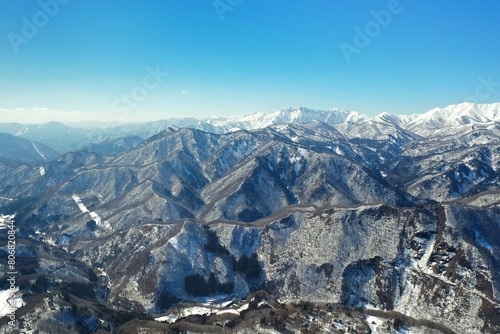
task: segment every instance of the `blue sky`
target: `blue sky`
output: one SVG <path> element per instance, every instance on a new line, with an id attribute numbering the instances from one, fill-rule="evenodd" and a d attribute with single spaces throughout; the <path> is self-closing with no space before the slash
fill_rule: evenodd
<path id="1" fill-rule="evenodd" d="M 500 1 L 483 0 L 480 6 L 470 1 L 441 1 L 391 0 L 387 1 L 345 0 L 332 1 L 260 0 L 141 0 L 42 0 L 38 1 L 4 1 L 0 3 L 0 122 L 11 121 L 14 114 L 24 117 L 38 113 L 49 120 L 71 116 L 76 120 L 122 114 L 120 120 L 143 120 L 189 116 L 231 115 L 259 111 L 267 113 L 288 107 L 302 106 L 316 109 L 345 108 L 373 116 L 382 112 L 405 114 L 421 113 L 433 108 L 468 101 L 487 103 L 500 101 Z M 368 35 L 369 42 L 355 44 L 358 31 Z M 163 73 L 156 82 L 149 75 L 155 70 Z M 351 46 L 357 50 L 345 57 L 345 45 Z M 380 24 L 372 14 L 382 12 L 390 16 L 380 14 L 384 21 Z M 25 26 L 32 24 L 38 30 L 36 35 Z"/>

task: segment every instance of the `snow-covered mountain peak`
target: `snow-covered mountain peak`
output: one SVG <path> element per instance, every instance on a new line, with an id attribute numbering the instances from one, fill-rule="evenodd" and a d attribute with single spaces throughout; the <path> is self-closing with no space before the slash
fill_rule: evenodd
<path id="1" fill-rule="evenodd" d="M 387 123 L 398 126 L 403 126 L 408 123 L 409 123 L 421 115 L 403 115 L 393 114 L 385 112 L 382 113 L 373 118 L 373 121 Z"/>
<path id="2" fill-rule="evenodd" d="M 400 125 L 402 123 L 401 121 L 401 117 L 400 115 L 392 114 L 385 112 L 382 113 L 378 115 L 373 118 L 374 121 L 380 121 L 389 123 L 394 124 Z"/>
<path id="3" fill-rule="evenodd" d="M 477 104 L 466 102 L 464 103 L 450 105 L 444 108 L 435 108 L 426 113 L 421 116 L 422 119 L 436 119 L 441 118 L 450 120 L 465 117 L 474 118 L 480 121 L 487 122 L 494 120 L 500 116 L 500 103 L 486 104 Z"/>
<path id="4" fill-rule="evenodd" d="M 256 111 L 245 114 L 243 117 L 238 116 L 234 116 L 234 119 L 246 119 L 244 118 L 251 119 L 258 118 L 264 116 L 265 116 L 265 114 L 261 112 Z"/>
<path id="5" fill-rule="evenodd" d="M 463 102 L 465 103 L 453 104 L 448 106 L 442 109 L 447 110 L 449 110 L 458 113 L 468 112 L 473 111 L 481 113 L 488 113 L 494 110 L 498 110 L 500 107 L 500 103 L 478 104 L 473 103 L 469 102 Z M 434 108 L 437 109 L 441 109 L 439 108 Z"/>
<path id="6" fill-rule="evenodd" d="M 444 109 L 449 110 L 461 115 L 465 115 L 473 113 L 484 117 L 492 121 L 500 118 L 500 103 L 483 104 L 465 103 L 450 105 Z"/>
<path id="7" fill-rule="evenodd" d="M 496 121 L 500 121 L 500 103 L 488 104 L 461 103 L 459 104 L 450 105 L 444 108 L 435 108 L 424 114 L 419 115 L 405 126 L 412 131 L 425 135 L 443 127 L 458 127 L 466 125 L 484 125 Z"/>
<path id="8" fill-rule="evenodd" d="M 296 108 L 289 108 L 278 111 L 272 114 L 268 115 L 272 120 L 272 124 L 289 123 L 308 123 L 314 121 L 322 121 L 326 123 L 333 124 L 348 122 L 349 123 L 356 123 L 368 119 L 368 116 L 360 114 L 357 112 L 342 108 L 343 109 L 334 108 L 328 111 L 322 110 L 310 109 L 302 107 L 298 107 Z"/>
<path id="9" fill-rule="evenodd" d="M 224 127 L 229 128 L 255 129 L 264 128 L 273 125 L 291 123 L 307 123 L 315 121 L 321 121 L 329 124 L 346 123 L 356 123 L 368 119 L 368 117 L 357 112 L 344 109 L 319 110 L 302 107 L 289 107 L 269 114 L 265 114 L 261 112 L 255 112 L 247 114 L 242 117 L 233 117 L 225 119 L 223 123 L 221 118 L 218 121 L 218 126 L 224 125 Z M 206 120 L 210 123 L 215 125 L 213 120 Z"/>

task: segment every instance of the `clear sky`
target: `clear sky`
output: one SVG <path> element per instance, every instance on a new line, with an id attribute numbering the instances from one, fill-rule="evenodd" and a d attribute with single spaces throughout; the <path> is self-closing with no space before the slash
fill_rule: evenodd
<path id="1" fill-rule="evenodd" d="M 38 1 L 0 1 L 0 122 L 11 121 L 17 114 L 25 124 L 37 120 L 37 113 L 45 118 L 93 119 L 121 113 L 121 120 L 143 120 L 187 116 L 234 115 L 257 111 L 269 113 L 283 108 L 301 106 L 318 109 L 345 108 L 373 116 L 382 112 L 405 114 L 422 113 L 430 109 L 468 101 L 487 103 L 500 101 L 500 0 L 469 1 L 393 0 L 376 1 L 356 0 L 143 0 L 42 0 Z"/>

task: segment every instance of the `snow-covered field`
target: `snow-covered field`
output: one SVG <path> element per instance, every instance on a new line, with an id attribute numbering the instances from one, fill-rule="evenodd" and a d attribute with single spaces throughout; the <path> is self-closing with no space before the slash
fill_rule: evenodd
<path id="1" fill-rule="evenodd" d="M 82 213 L 88 213 L 95 222 L 98 227 L 103 228 L 105 229 L 110 228 L 110 224 L 106 221 L 103 222 L 101 218 L 96 212 L 92 212 L 88 210 L 88 209 L 83 203 L 80 197 L 76 195 L 72 195 L 72 198 L 75 202 L 79 208 Z"/>
<path id="2" fill-rule="evenodd" d="M 13 309 L 17 309 L 24 305 L 24 303 L 22 299 L 22 295 L 17 288 L 14 290 L 4 290 L 0 291 L 0 317 L 4 317 L 13 311 Z"/>
<path id="3" fill-rule="evenodd" d="M 383 319 L 377 317 L 371 316 L 367 316 L 366 322 L 367 321 L 371 331 L 372 331 L 373 334 L 380 334 L 379 330 L 378 329 L 379 325 L 383 322 Z"/>
<path id="4" fill-rule="evenodd" d="M 5 222 L 12 220 L 16 216 L 12 215 L 6 215 L 0 214 L 0 229 L 5 229 L 6 227 Z"/>
<path id="5" fill-rule="evenodd" d="M 212 308 L 199 306 L 195 306 L 193 307 L 185 308 L 181 310 L 176 314 L 170 314 L 166 316 L 155 318 L 156 321 L 173 323 L 179 319 L 194 315 L 212 314 L 215 310 Z"/>
<path id="6" fill-rule="evenodd" d="M 179 319 L 187 317 L 193 315 L 201 315 L 208 314 L 206 315 L 219 314 L 233 314 L 238 315 L 245 310 L 249 309 L 249 303 L 244 304 L 238 308 L 234 308 L 226 309 L 224 308 L 232 301 L 227 301 L 217 306 L 212 306 L 212 304 L 204 304 L 204 306 L 197 306 L 189 307 L 179 310 L 175 313 L 176 314 L 172 313 L 166 316 L 155 318 L 156 321 L 163 322 L 174 323 Z"/>
<path id="7" fill-rule="evenodd" d="M 176 315 L 172 314 L 171 314 L 167 316 L 158 317 L 154 319 L 159 322 L 164 322 L 173 323 L 178 320 L 178 317 Z"/>

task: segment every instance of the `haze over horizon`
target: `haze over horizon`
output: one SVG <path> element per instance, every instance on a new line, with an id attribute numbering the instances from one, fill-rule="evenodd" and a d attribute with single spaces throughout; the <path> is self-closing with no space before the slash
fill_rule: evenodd
<path id="1" fill-rule="evenodd" d="M 0 50 L 0 122 L 42 123 L 52 121 L 99 121 L 104 118 L 123 123 L 192 116 L 197 117 L 244 115 L 251 112 L 271 113 L 284 108 L 301 106 L 313 109 L 345 108 L 373 117 L 379 113 L 412 114 L 463 102 L 488 103 L 500 101 L 500 71 L 498 64 L 500 23 L 496 15 L 500 10 L 500 3 L 486 0 L 480 7 L 463 0 L 449 4 L 416 2 L 411 0 L 366 2 L 360 1 L 331 3 L 288 1 L 266 2 L 233 1 L 231 6 L 225 1 L 196 4 L 174 1 L 118 2 L 42 0 L 37 2 L 0 4 Z"/>
<path id="2" fill-rule="evenodd" d="M 95 113 L 63 112 L 52 111 L 46 108 L 36 108 L 32 110 L 23 109 L 11 110 L 0 109 L 0 124 L 16 123 L 20 124 L 29 125 L 37 124 L 41 125 L 55 122 L 64 124 L 71 127 L 89 128 L 90 129 L 94 128 L 113 127 L 128 124 L 136 124 L 153 122 L 192 118 L 200 120 L 220 119 L 233 120 L 248 120 L 256 117 L 259 118 L 271 116 L 281 112 L 295 109 L 306 110 L 311 110 L 320 112 L 337 110 L 357 114 L 368 119 L 372 119 L 387 114 L 397 115 L 401 116 L 408 115 L 403 113 L 395 114 L 384 112 L 371 116 L 352 110 L 345 108 L 330 108 L 326 110 L 320 110 L 301 106 L 299 107 L 290 107 L 267 113 L 257 112 L 251 112 L 244 114 L 235 114 L 226 116 L 214 115 L 208 115 L 201 117 L 193 117 L 188 115 L 185 117 L 169 117 L 168 113 L 164 118 L 161 114 L 151 116 L 146 113 L 135 115 L 128 113 L 115 115 L 111 113 L 104 115 Z M 450 105 L 443 107 L 438 107 L 412 114 L 413 116 L 429 114 L 436 110 L 448 110 L 458 115 L 465 110 L 472 111 L 479 106 L 480 114 L 482 109 L 499 108 L 500 102 L 485 104 L 475 104 L 467 102 L 457 104 Z"/>

